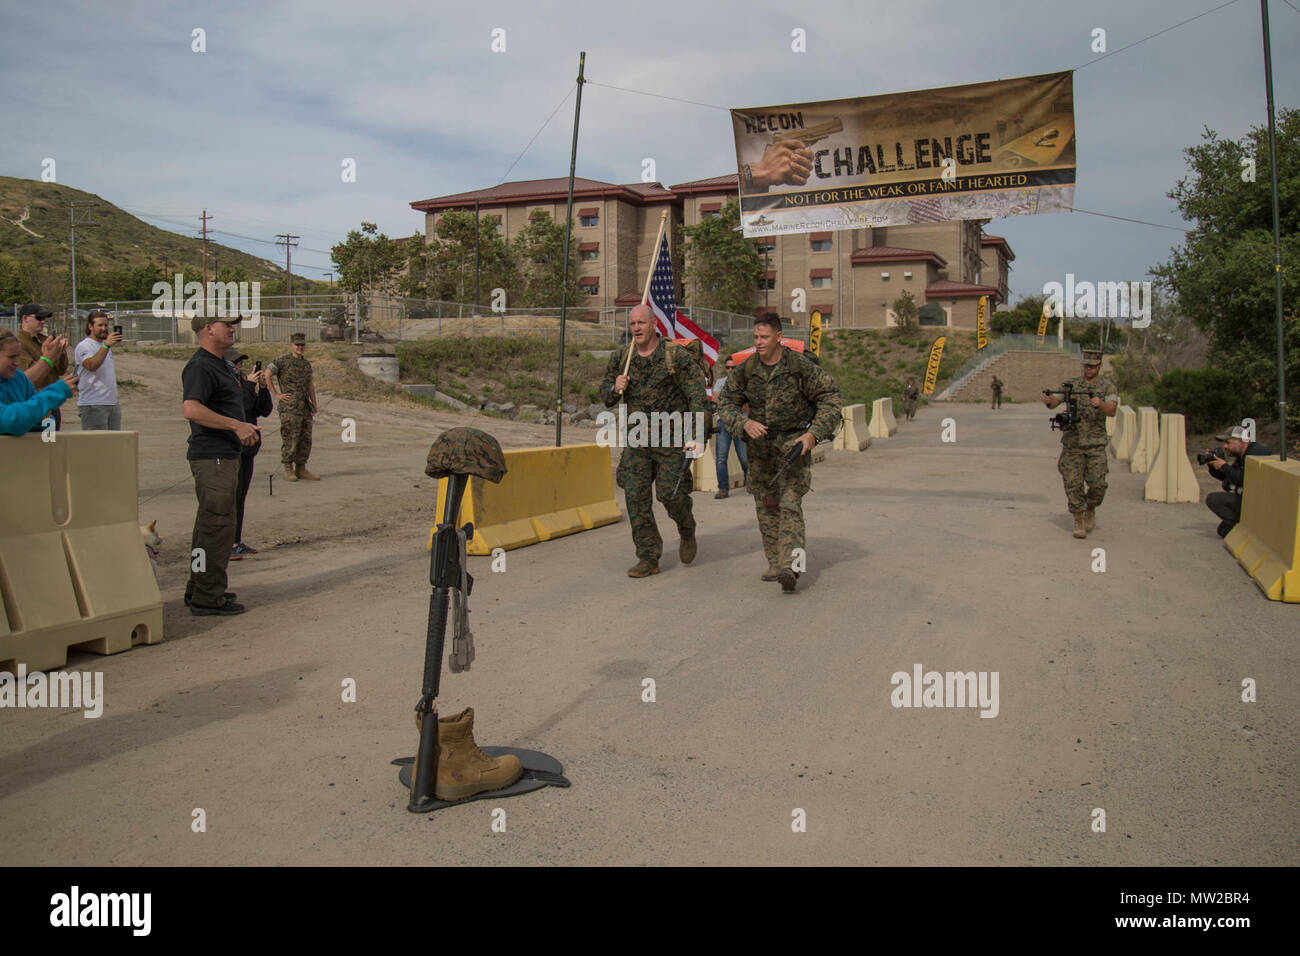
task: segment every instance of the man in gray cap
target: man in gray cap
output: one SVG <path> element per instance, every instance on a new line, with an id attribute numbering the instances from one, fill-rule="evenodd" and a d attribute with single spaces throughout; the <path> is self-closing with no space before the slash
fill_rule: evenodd
<path id="1" fill-rule="evenodd" d="M 1079 421 L 1075 428 L 1061 431 L 1062 450 L 1058 463 L 1073 520 L 1073 536 L 1084 539 L 1095 526 L 1095 513 L 1106 493 L 1108 472 L 1106 418 L 1115 416 L 1118 405 L 1118 390 L 1110 377 L 1101 375 L 1102 355 L 1101 350 L 1083 350 L 1083 374 L 1064 383 L 1073 386 Z M 1043 402 L 1050 409 L 1059 406 L 1065 399 L 1044 389 Z"/>
<path id="2" fill-rule="evenodd" d="M 1234 459 L 1232 463 L 1214 453 L 1207 466 L 1210 474 L 1220 481 L 1224 491 L 1206 495 L 1206 504 L 1213 513 L 1221 519 L 1217 531 L 1219 537 L 1223 538 L 1240 522 L 1245 473 L 1244 458 L 1250 455 L 1266 456 L 1272 453 L 1264 446 L 1253 440 L 1253 434 L 1239 424 L 1223 434 L 1214 436 L 1223 443 L 1222 451 Z"/>
<path id="3" fill-rule="evenodd" d="M 186 589 L 186 601 L 193 615 L 235 615 L 245 610 L 226 589 L 228 561 L 236 541 L 236 499 L 242 447 L 256 444 L 260 428 L 245 421 L 241 384 L 234 369 L 223 356 L 233 344 L 238 319 L 195 317 L 190 321 L 200 346 L 182 371 L 183 413 L 191 428 L 187 455 L 194 480 L 198 505 L 192 537 L 191 574 Z"/>

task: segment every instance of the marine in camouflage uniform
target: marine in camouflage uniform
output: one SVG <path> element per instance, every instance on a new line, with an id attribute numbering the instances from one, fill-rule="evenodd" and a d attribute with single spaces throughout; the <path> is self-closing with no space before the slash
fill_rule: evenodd
<path id="1" fill-rule="evenodd" d="M 784 456 L 801 436 L 809 432 L 815 441 L 830 440 L 841 420 L 842 399 L 831 374 L 799 353 L 782 346 L 777 361 L 769 367 L 757 352 L 731 373 L 718 403 L 718 417 L 731 434 L 747 436 L 750 466 L 746 484 L 755 500 L 758 523 L 768 567 L 763 580 L 780 580 L 784 591 L 795 589 L 794 550 L 805 548 L 805 528 L 801 499 L 811 488 L 811 455 L 803 454 L 776 480 Z M 766 436 L 754 437 L 744 429 L 750 421 L 767 427 Z M 780 324 L 759 319 L 754 329 L 772 329 L 779 336 Z M 748 415 L 741 410 L 748 403 Z"/>
<path id="2" fill-rule="evenodd" d="M 681 444 L 674 447 L 623 447 L 615 481 L 623 489 L 638 563 L 627 572 L 633 578 L 658 573 L 663 543 L 653 512 L 652 491 L 676 524 L 680 535 L 679 557 L 683 564 L 690 564 L 696 554 L 695 523 L 692 507 L 692 479 Z M 682 413 L 684 434 L 687 416 L 708 411 L 704 370 L 685 348 L 652 334 L 657 341 L 653 351 L 644 357 L 633 343 L 626 391 L 621 397 L 615 389 L 628 353 L 619 348 L 611 357 L 601 384 L 601 397 L 610 409 L 626 399 L 629 436 L 633 431 L 634 414 L 662 413 Z M 653 331 L 653 313 L 642 305 L 633 310 L 632 325 L 648 320 Z M 703 443 L 707 436 L 692 434 L 691 440 Z"/>
<path id="3" fill-rule="evenodd" d="M 991 380 L 992 400 L 991 408 L 997 409 L 1001 407 L 1002 394 L 1004 386 L 1002 381 L 995 375 Z"/>
<path id="4" fill-rule="evenodd" d="M 1076 428 L 1061 434 L 1062 449 L 1058 464 L 1073 521 L 1073 533 L 1076 538 L 1084 538 L 1095 526 L 1095 513 L 1105 497 L 1108 472 L 1106 418 L 1115 414 L 1119 396 L 1114 382 L 1107 376 L 1101 376 L 1102 353 L 1097 350 L 1083 350 L 1084 374 L 1067 381 L 1075 390 L 1080 420 Z M 1044 395 L 1044 404 L 1054 409 L 1064 401 L 1060 396 Z M 1092 391 L 1090 398 L 1085 391 Z"/>
<path id="5" fill-rule="evenodd" d="M 907 421 L 913 420 L 916 410 L 920 392 L 914 378 L 909 378 L 906 383 L 902 393 L 905 417 Z"/>
<path id="6" fill-rule="evenodd" d="M 278 378 L 279 386 L 276 395 L 281 424 L 282 459 L 285 480 L 319 480 L 317 476 L 307 470 L 306 465 L 311 453 L 313 417 L 317 408 L 311 362 L 305 358 L 305 333 L 294 333 L 291 337 L 291 352 L 276 358 L 268 367 L 268 382 Z"/>

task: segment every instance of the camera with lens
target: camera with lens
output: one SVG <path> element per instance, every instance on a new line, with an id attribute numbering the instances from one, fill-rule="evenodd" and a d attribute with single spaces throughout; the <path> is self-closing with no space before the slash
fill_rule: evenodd
<path id="1" fill-rule="evenodd" d="M 1229 456 L 1222 447 L 1217 447 L 1197 453 L 1197 461 L 1198 465 L 1207 465 L 1216 458 L 1222 460 L 1227 461 Z"/>
<path id="2" fill-rule="evenodd" d="M 1051 430 L 1059 430 L 1063 432 L 1076 430 L 1081 418 L 1077 402 L 1082 397 L 1092 398 L 1095 393 L 1090 389 L 1079 389 L 1070 382 L 1064 382 L 1059 390 L 1044 389 L 1043 394 L 1048 396 L 1056 395 L 1061 397 L 1064 410 L 1058 413 L 1050 419 L 1049 426 Z"/>

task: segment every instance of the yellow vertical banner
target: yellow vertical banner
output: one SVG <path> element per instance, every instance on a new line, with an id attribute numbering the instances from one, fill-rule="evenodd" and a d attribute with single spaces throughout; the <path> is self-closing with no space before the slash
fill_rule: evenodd
<path id="1" fill-rule="evenodd" d="M 987 311 L 987 296 L 981 296 L 978 301 L 977 320 L 977 351 L 982 349 L 987 346 L 988 340 Z"/>
<path id="2" fill-rule="evenodd" d="M 929 357 L 923 390 L 923 394 L 929 395 L 934 392 L 943 349 L 946 342 L 946 337 L 940 336 L 934 340 Z"/>
<path id="3" fill-rule="evenodd" d="M 822 331 L 822 317 L 819 310 L 814 310 L 811 315 L 810 322 L 809 350 L 812 355 L 819 357 Z"/>
<path id="4" fill-rule="evenodd" d="M 1052 315 L 1051 298 L 1045 300 L 1042 313 L 1038 327 L 1037 336 L 1037 346 L 1043 346 L 1049 321 Z"/>

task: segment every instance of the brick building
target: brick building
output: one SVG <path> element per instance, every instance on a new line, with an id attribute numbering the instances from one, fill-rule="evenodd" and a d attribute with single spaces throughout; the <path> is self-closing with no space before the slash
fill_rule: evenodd
<path id="1" fill-rule="evenodd" d="M 1016 258 L 1005 238 L 984 234 L 981 222 L 968 220 L 772 236 L 756 240 L 765 265 L 756 312 L 771 310 L 790 318 L 793 290 L 803 289 L 808 312 L 817 309 L 836 327 L 883 327 L 896 324 L 891 305 L 904 291 L 910 291 L 918 306 L 936 302 L 943 310 L 948 327 L 974 328 L 978 297 L 988 295 L 991 310 L 1008 299 L 1010 262 Z M 737 196 L 737 176 L 732 174 L 665 187 L 658 183 L 614 184 L 576 177 L 574 184 L 574 241 L 578 251 L 578 284 L 587 304 L 587 317 L 596 318 L 600 309 L 639 303 L 663 209 L 667 208 L 674 231 L 674 253 L 678 253 L 680 228 L 718 214 L 725 203 Z M 505 237 L 513 239 L 538 209 L 547 212 L 556 222 L 564 222 L 568 179 L 558 178 L 513 183 L 410 203 L 411 207 L 425 214 L 427 241 L 435 241 L 439 213 L 450 209 L 473 210 L 477 201 L 480 216 L 496 218 Z M 692 302 L 688 289 L 682 304 Z"/>

